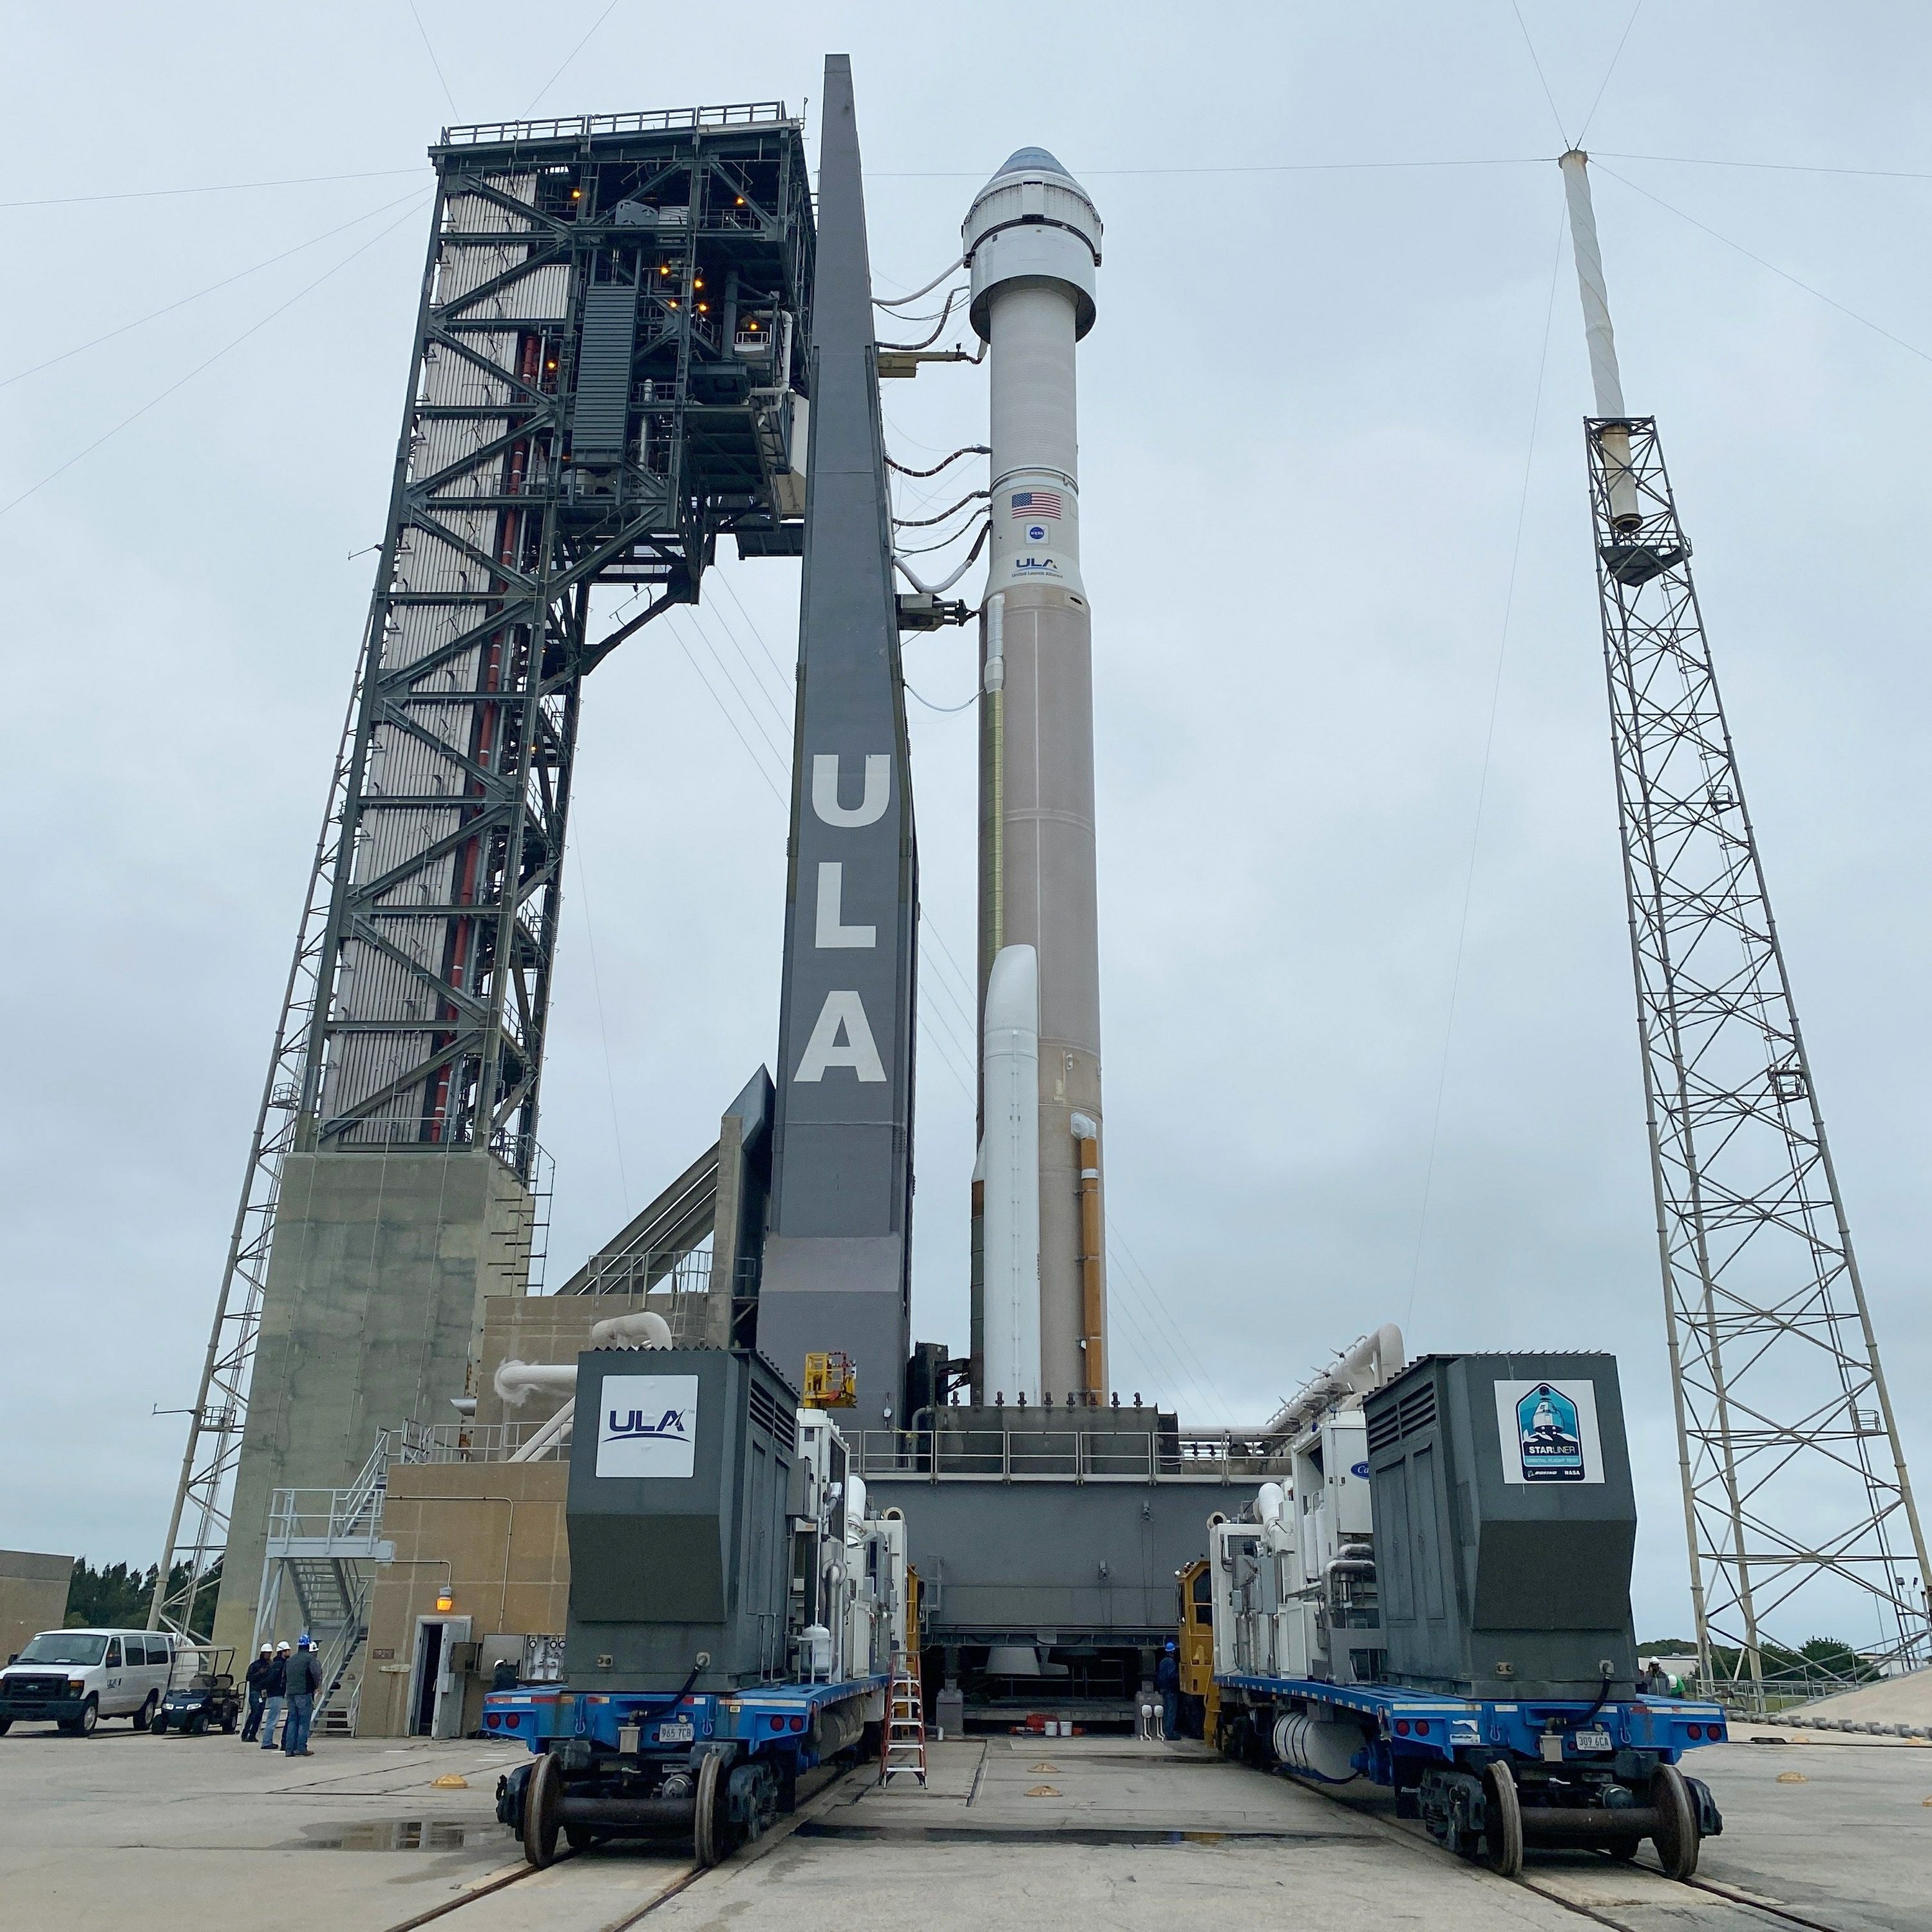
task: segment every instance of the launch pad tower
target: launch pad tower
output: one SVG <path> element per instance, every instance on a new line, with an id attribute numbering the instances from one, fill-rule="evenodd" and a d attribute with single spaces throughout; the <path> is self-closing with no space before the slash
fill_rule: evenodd
<path id="1" fill-rule="evenodd" d="M 1907 1666 L 1932 1660 L 1923 1589 L 1932 1572 L 1768 894 L 1654 419 L 1625 410 L 1583 153 L 1562 156 L 1596 406 L 1585 425 L 1630 936 L 1697 1643 L 1703 1673 L 1730 1693 L 1761 1696 L 1769 1629 L 1781 1624 L 1793 1645 L 1817 1628 L 1792 1619 L 1833 1585 L 1880 1612 L 1896 1660 Z"/>
<path id="2" fill-rule="evenodd" d="M 156 1600 L 155 1620 L 185 1629 L 219 1556 L 222 1640 L 248 1639 L 271 1490 L 350 1482 L 379 1426 L 442 1419 L 463 1387 L 482 1294 L 524 1292 L 530 1254 L 541 1083 L 572 769 L 584 680 L 612 650 L 668 608 L 694 600 L 720 535 L 734 536 L 741 555 L 801 554 L 814 230 L 801 122 L 773 104 L 452 128 L 431 153 L 437 181 L 401 434 L 366 632 L 196 1400 L 160 1574 L 186 1580 Z"/>

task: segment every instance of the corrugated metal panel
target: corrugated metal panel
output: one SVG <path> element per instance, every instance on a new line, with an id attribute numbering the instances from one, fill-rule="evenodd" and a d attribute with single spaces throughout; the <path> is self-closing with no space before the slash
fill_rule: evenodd
<path id="1" fill-rule="evenodd" d="M 638 290 L 634 284 L 596 284 L 586 291 L 572 422 L 572 454 L 579 460 L 618 459 L 624 448 L 637 317 Z"/>

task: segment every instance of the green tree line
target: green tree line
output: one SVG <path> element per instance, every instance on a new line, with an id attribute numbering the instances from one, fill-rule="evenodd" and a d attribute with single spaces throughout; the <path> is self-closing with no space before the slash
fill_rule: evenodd
<path id="1" fill-rule="evenodd" d="M 148 1623 L 159 1566 L 140 1567 L 122 1563 L 104 1564 L 96 1569 L 84 1557 L 75 1562 L 64 1622 L 66 1628 L 143 1628 Z M 204 1642 L 210 1636 L 220 1578 L 219 1560 L 206 1575 L 197 1597 L 192 1635 Z M 170 1574 L 170 1591 L 184 1587 L 188 1577 L 186 1565 L 176 1564 Z"/>

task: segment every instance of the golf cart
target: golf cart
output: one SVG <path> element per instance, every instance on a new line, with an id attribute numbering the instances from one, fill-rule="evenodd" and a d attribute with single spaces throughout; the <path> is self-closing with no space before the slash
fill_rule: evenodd
<path id="1" fill-rule="evenodd" d="M 175 1682 L 167 1690 L 150 1724 L 152 1733 L 161 1736 L 171 1729 L 191 1734 L 201 1734 L 214 1725 L 230 1735 L 236 1731 L 240 1719 L 241 1701 L 232 1670 L 235 1652 L 232 1648 L 202 1646 L 184 1648 L 177 1652 Z"/>

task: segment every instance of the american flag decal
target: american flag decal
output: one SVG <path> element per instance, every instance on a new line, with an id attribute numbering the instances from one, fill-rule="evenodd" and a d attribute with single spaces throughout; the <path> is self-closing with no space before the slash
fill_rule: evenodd
<path id="1" fill-rule="evenodd" d="M 1058 520 L 1061 518 L 1061 499 L 1058 492 L 1034 490 L 1013 493 L 1010 499 L 1010 515 L 1014 518 L 1041 518 Z"/>

